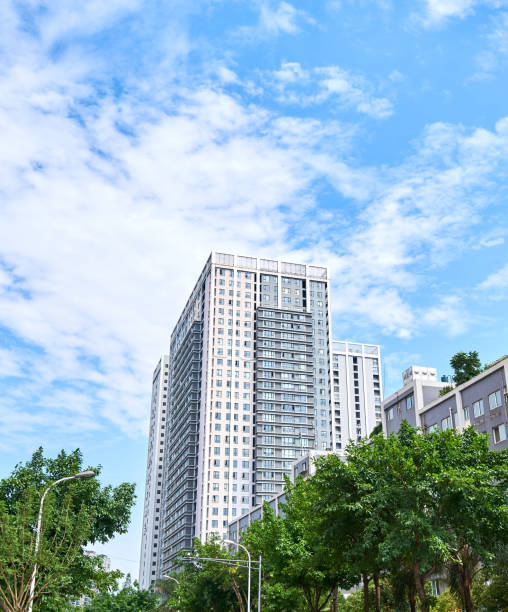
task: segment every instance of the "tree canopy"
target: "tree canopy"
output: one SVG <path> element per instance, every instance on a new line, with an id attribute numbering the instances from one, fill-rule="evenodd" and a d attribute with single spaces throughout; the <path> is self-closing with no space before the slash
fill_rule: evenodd
<path id="1" fill-rule="evenodd" d="M 11 476 L 0 481 L 0 604 L 5 612 L 25 612 L 29 602 L 29 586 L 34 563 L 37 562 L 37 577 L 34 601 L 34 607 L 41 612 L 56 610 L 69 600 L 113 584 L 120 574 L 103 570 L 101 558 L 84 555 L 85 548 L 97 542 L 105 543 L 115 535 L 126 532 L 134 499 L 134 484 L 123 483 L 116 487 L 100 485 L 101 466 L 84 466 L 82 455 L 79 449 L 68 454 L 63 451 L 54 459 L 45 457 L 40 447 L 26 464 L 17 464 Z M 35 552 L 35 534 L 41 496 L 48 485 L 61 478 L 81 472 L 86 469 L 95 471 L 95 478 L 65 481 L 52 488 L 46 497 L 43 510 L 40 543 L 37 556 Z"/>
<path id="2" fill-rule="evenodd" d="M 157 596 L 145 590 L 140 590 L 137 583 L 132 584 L 128 575 L 121 589 L 115 585 L 115 587 L 104 591 L 94 596 L 91 602 L 86 608 L 86 612 L 154 612 L 160 609 Z"/>
<path id="3" fill-rule="evenodd" d="M 350 445 L 347 450 L 347 462 L 332 454 L 317 460 L 315 476 L 287 485 L 283 513 L 277 517 L 266 503 L 262 519 L 252 523 L 242 535 L 243 541 L 255 555 L 262 554 L 264 571 L 263 595 L 268 595 L 270 586 L 275 593 L 301 594 L 290 604 L 279 602 L 280 610 L 304 610 L 308 612 L 337 609 L 334 589 L 360 584 L 362 590 L 342 606 L 348 609 L 361 599 L 363 610 L 397 609 L 429 612 L 436 601 L 430 590 L 430 580 L 446 574 L 453 588 L 453 596 L 467 612 L 474 610 L 474 583 L 480 567 L 485 573 L 499 554 L 499 544 L 508 541 L 508 507 L 507 503 L 508 451 L 490 451 L 488 437 L 469 427 L 462 434 L 452 430 L 424 434 L 404 422 L 400 430 L 386 438 L 380 435 Z"/>
<path id="4" fill-rule="evenodd" d="M 450 364 L 454 371 L 453 380 L 457 385 L 459 385 L 467 381 L 481 373 L 483 369 L 480 360 L 478 352 L 473 350 L 468 352 L 458 352 L 451 357 Z"/>

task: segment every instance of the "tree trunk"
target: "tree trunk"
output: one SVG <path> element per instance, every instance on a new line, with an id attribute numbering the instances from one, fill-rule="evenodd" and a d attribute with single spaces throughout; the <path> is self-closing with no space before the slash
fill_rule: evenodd
<path id="1" fill-rule="evenodd" d="M 472 582 L 470 569 L 467 562 L 461 567 L 461 578 L 465 609 L 466 612 L 474 612 L 474 605 L 471 592 Z"/>
<path id="2" fill-rule="evenodd" d="M 338 587 L 334 587 L 332 591 L 332 599 L 330 607 L 330 612 L 338 612 Z"/>
<path id="3" fill-rule="evenodd" d="M 374 572 L 373 577 L 375 588 L 375 604 L 376 612 L 380 612 L 381 608 L 381 601 L 380 580 L 380 576 L 379 572 Z"/>
<path id="4" fill-rule="evenodd" d="M 415 587 L 419 597 L 420 601 L 421 608 L 421 612 L 429 612 L 429 606 L 426 595 L 425 590 L 425 584 L 419 572 L 418 566 L 414 566 L 414 575 Z"/>
<path id="5" fill-rule="evenodd" d="M 408 587 L 408 596 L 410 607 L 411 612 L 416 612 L 416 598 L 414 586 L 410 585 Z"/>
<path id="6" fill-rule="evenodd" d="M 310 612 L 314 611 L 313 610 L 313 599 L 311 590 L 307 587 L 303 588 L 304 597 L 305 599 Z"/>
<path id="7" fill-rule="evenodd" d="M 367 574 L 363 573 L 362 574 L 363 585 L 364 607 L 364 612 L 369 612 L 369 592 L 368 588 L 369 582 L 369 578 Z"/>
<path id="8" fill-rule="evenodd" d="M 245 609 L 242 595 L 240 591 L 240 589 L 234 578 L 232 578 L 232 585 L 237 598 L 239 604 L 240 612 L 245 612 Z"/>

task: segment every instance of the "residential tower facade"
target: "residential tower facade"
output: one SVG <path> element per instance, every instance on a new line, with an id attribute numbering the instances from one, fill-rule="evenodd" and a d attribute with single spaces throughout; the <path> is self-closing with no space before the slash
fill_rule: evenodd
<path id="1" fill-rule="evenodd" d="M 342 456 L 350 440 L 356 441 L 369 435 L 377 424 L 381 423 L 382 377 L 380 346 L 343 341 L 332 341 L 332 364 L 333 424 L 335 443 L 334 451 Z"/>
<path id="2" fill-rule="evenodd" d="M 166 428 L 166 419 L 168 404 L 169 355 L 163 355 L 155 368 L 152 381 L 152 387 L 149 434 L 142 533 L 139 576 L 139 584 L 142 589 L 149 589 L 151 584 L 158 575 L 158 571 L 161 534 L 164 456 Z"/>
<path id="3" fill-rule="evenodd" d="M 190 548 L 193 536 L 204 539 L 212 532 L 227 538 L 228 522 L 283 490 L 285 474 L 290 474 L 292 463 L 311 449 L 332 450 L 335 443 L 334 432 L 331 426 L 329 278 L 325 267 L 212 252 L 171 335 L 168 386 L 169 390 L 166 447 L 163 481 L 164 490 L 161 556 L 157 575 L 168 571 L 180 550 Z"/>

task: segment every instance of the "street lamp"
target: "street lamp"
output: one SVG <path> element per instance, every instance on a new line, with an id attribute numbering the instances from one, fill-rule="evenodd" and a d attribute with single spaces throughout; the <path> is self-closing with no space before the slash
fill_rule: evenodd
<path id="1" fill-rule="evenodd" d="M 247 612 L 251 612 L 251 608 L 250 604 L 251 598 L 251 556 L 247 548 L 241 543 L 226 539 L 224 539 L 223 542 L 241 547 L 247 553 L 248 559 L 248 591 Z"/>
<path id="2" fill-rule="evenodd" d="M 164 578 L 172 580 L 178 584 L 176 585 L 180 585 L 180 582 L 175 578 L 171 576 L 167 575 L 163 575 L 163 579 Z M 180 595 L 178 592 L 179 608 L 181 601 Z"/>
<path id="3" fill-rule="evenodd" d="M 75 475 L 62 478 L 55 481 L 46 488 L 41 498 L 40 506 L 36 531 L 35 554 L 35 561 L 30 586 L 30 594 L 28 612 L 32 612 L 33 601 L 35 589 L 35 583 L 37 571 L 37 555 L 39 547 L 43 506 L 45 498 L 49 490 L 54 486 L 64 481 L 75 479 L 83 479 L 95 476 L 95 472 L 90 470 L 75 474 Z"/>

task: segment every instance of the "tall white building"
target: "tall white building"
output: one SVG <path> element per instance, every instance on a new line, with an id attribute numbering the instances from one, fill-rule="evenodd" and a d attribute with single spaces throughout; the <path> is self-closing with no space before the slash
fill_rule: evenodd
<path id="1" fill-rule="evenodd" d="M 169 355 L 163 355 L 156 366 L 153 376 L 147 465 L 141 547 L 139 577 L 139 584 L 142 589 L 149 589 L 151 582 L 155 580 L 158 575 L 158 568 L 162 520 L 161 516 L 163 485 L 163 466 L 165 446 L 166 420 L 168 400 L 168 389 Z"/>
<path id="2" fill-rule="evenodd" d="M 159 533 L 160 563 L 154 566 L 157 577 L 168 570 L 179 551 L 190 547 L 194 536 L 204 539 L 213 532 L 227 538 L 228 522 L 283 489 L 285 474 L 290 474 L 293 461 L 312 449 L 333 450 L 335 443 L 331 412 L 330 377 L 330 324 L 327 269 L 323 267 L 212 252 L 171 335 L 168 386 L 168 401 L 166 449 L 163 479 L 164 493 Z M 144 519 L 147 531 L 151 510 L 147 507 Z"/>
<path id="3" fill-rule="evenodd" d="M 205 265 L 171 334 L 169 358 L 165 357 L 154 373 L 150 438 L 140 576 L 140 585 L 146 588 L 152 580 L 169 571 L 179 551 L 191 548 L 193 536 L 203 540 L 212 533 L 227 538 L 228 524 L 283 491 L 285 475 L 291 476 L 294 461 L 313 452 L 341 452 L 349 438 L 368 435 L 380 417 L 381 383 L 379 346 L 337 342 L 332 362 L 331 326 L 328 271 L 325 267 L 213 252 Z"/>
<path id="4" fill-rule="evenodd" d="M 333 425 L 335 441 L 335 452 L 342 455 L 351 440 L 356 441 L 369 435 L 377 424 L 381 423 L 382 380 L 380 347 L 376 345 L 356 343 L 344 341 L 332 341 L 332 350 L 333 416 Z"/>

